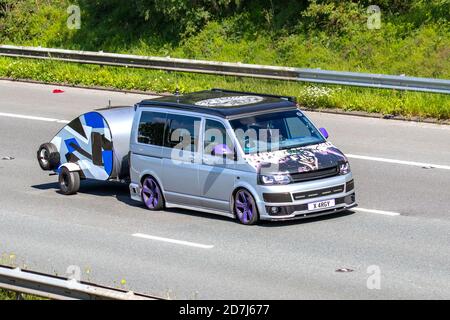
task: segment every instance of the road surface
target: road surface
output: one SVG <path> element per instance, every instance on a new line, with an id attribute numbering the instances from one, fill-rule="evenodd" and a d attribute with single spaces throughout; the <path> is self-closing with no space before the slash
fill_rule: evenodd
<path id="1" fill-rule="evenodd" d="M 357 190 L 358 210 L 317 219 L 243 226 L 229 219 L 204 213 L 182 210 L 151 212 L 129 199 L 127 186 L 117 183 L 84 183 L 79 193 L 73 196 L 62 196 L 57 191 L 56 177 L 40 170 L 35 158 L 38 145 L 50 140 L 65 123 L 84 112 L 108 105 L 131 105 L 149 96 L 5 81 L 0 81 L 0 158 L 14 157 L 0 162 L 0 261 L 51 274 L 65 275 L 68 266 L 80 266 L 83 280 L 174 299 L 393 299 L 450 298 L 450 126 L 444 126 L 319 113 L 308 113 L 317 125 L 326 127 L 330 134 L 330 140 L 349 155 Z M 343 267 L 353 272 L 336 272 Z M 64 93 L 53 93 L 52 89 L 62 89 Z"/>

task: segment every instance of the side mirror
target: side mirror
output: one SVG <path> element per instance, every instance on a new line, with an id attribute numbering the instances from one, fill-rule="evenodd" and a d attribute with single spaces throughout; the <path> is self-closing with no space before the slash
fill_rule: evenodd
<path id="1" fill-rule="evenodd" d="M 328 140 L 329 135 L 326 129 L 324 128 L 320 128 L 319 130 L 326 140 L 327 138 Z"/>
<path id="2" fill-rule="evenodd" d="M 217 144 L 212 150 L 211 154 L 214 156 L 227 156 L 232 155 L 235 153 L 225 144 Z"/>

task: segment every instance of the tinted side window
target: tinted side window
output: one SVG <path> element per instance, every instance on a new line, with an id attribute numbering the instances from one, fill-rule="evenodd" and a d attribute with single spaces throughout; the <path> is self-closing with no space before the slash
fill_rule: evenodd
<path id="1" fill-rule="evenodd" d="M 138 134 L 138 142 L 141 143 L 154 145 L 161 146 L 163 145 L 163 141 L 166 118 L 166 114 L 162 113 L 152 112 L 146 112 L 142 112 L 142 113 L 139 125 Z"/>
<path id="2" fill-rule="evenodd" d="M 171 148 L 177 147 L 186 151 L 190 151 L 194 152 L 198 150 L 198 137 L 200 122 L 202 119 L 188 116 L 168 114 L 167 117 L 167 128 L 164 140 L 164 146 Z M 197 126 L 197 130 L 195 130 L 195 126 Z"/>

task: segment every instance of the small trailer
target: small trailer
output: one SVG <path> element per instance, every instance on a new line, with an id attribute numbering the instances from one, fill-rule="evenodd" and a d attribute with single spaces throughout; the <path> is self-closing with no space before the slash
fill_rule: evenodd
<path id="1" fill-rule="evenodd" d="M 100 109 L 80 115 L 61 129 L 49 143 L 42 144 L 37 153 L 38 162 L 42 170 L 53 171 L 59 175 L 59 184 L 61 192 L 67 195 L 74 194 L 78 191 L 81 179 L 93 179 L 103 181 L 129 181 L 129 150 L 131 129 L 136 108 L 130 106 Z"/>

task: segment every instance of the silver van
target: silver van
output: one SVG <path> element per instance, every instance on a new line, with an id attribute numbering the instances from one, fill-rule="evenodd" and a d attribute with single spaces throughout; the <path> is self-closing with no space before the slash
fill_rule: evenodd
<path id="1" fill-rule="evenodd" d="M 324 128 L 317 129 L 299 108 L 294 98 L 214 89 L 185 95 L 146 100 L 136 105 L 130 139 L 129 169 L 131 198 L 142 201 L 149 210 L 177 207 L 218 214 L 238 219 L 242 224 L 250 225 L 260 220 L 281 220 L 321 216 L 345 210 L 356 206 L 354 183 L 347 158 L 327 140 L 328 134 Z"/>

